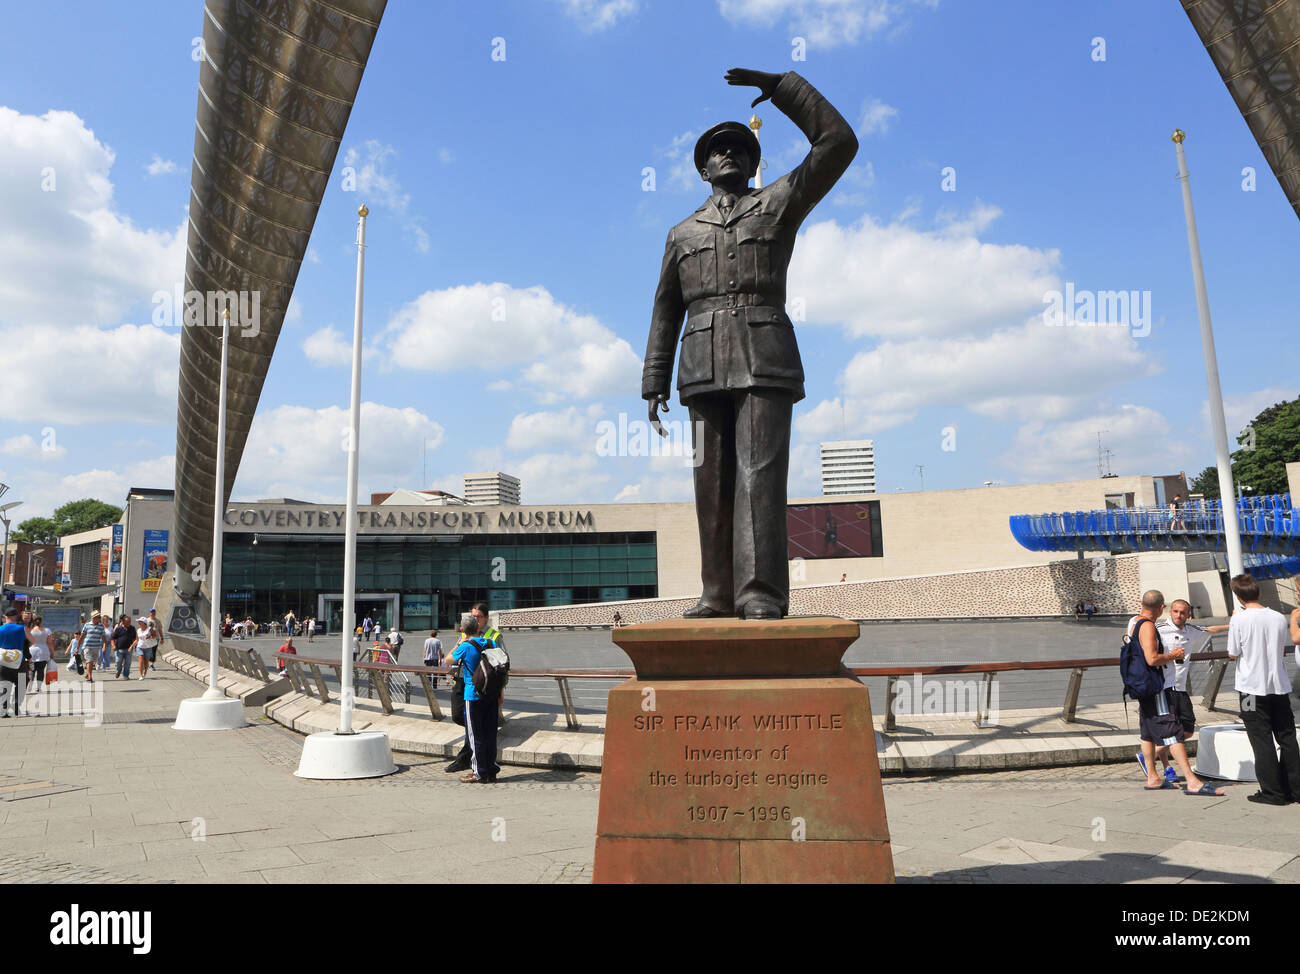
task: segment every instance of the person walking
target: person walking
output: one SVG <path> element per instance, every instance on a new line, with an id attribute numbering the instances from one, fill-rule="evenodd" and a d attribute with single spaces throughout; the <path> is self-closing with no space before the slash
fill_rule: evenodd
<path id="1" fill-rule="evenodd" d="M 148 618 L 142 618 L 137 621 L 137 648 L 139 664 L 139 671 L 137 679 L 143 680 L 152 666 L 156 655 L 158 641 Z"/>
<path id="2" fill-rule="evenodd" d="M 122 614 L 111 636 L 116 659 L 115 678 L 119 679 L 123 678 L 130 679 L 130 670 L 131 656 L 138 643 L 137 629 L 132 623 L 129 615 Z"/>
<path id="3" fill-rule="evenodd" d="M 100 611 L 93 611 L 89 622 L 84 625 L 80 634 L 80 649 L 83 655 L 86 681 L 93 682 L 93 670 L 98 663 L 103 669 L 108 666 L 106 649 L 109 637 L 102 623 L 102 617 Z"/>
<path id="4" fill-rule="evenodd" d="M 0 717 L 7 718 L 17 715 L 23 698 L 30 655 L 26 628 L 20 620 L 20 610 L 11 607 L 4 612 L 5 624 L 0 627 Z"/>
<path id="5" fill-rule="evenodd" d="M 1292 641 L 1287 617 L 1261 604 L 1259 583 L 1248 573 L 1231 578 L 1230 589 L 1243 607 L 1229 619 L 1227 654 L 1236 661 L 1234 684 L 1240 696 L 1240 712 L 1253 753 L 1259 791 L 1246 797 L 1250 802 L 1272 805 L 1285 805 L 1300 797 L 1300 749 L 1297 744 L 1296 725 L 1289 697 L 1290 683 L 1284 664 L 1285 649 Z"/>
<path id="6" fill-rule="evenodd" d="M 432 630 L 423 647 L 423 662 L 426 667 L 435 667 L 441 665 L 442 649 L 442 643 L 438 636 L 437 630 Z"/>
<path id="7" fill-rule="evenodd" d="M 53 633 L 43 627 L 43 617 L 35 616 L 28 634 L 30 642 L 31 678 L 29 692 L 41 692 L 44 685 L 44 676 L 53 655 Z"/>
<path id="8" fill-rule="evenodd" d="M 306 624 L 308 641 L 309 643 L 313 642 L 317 625 L 317 621 L 315 617 L 308 617 Z"/>
<path id="9" fill-rule="evenodd" d="M 362 624 L 363 643 L 370 643 L 372 630 L 374 630 L 374 622 L 368 613 L 364 618 Z"/>

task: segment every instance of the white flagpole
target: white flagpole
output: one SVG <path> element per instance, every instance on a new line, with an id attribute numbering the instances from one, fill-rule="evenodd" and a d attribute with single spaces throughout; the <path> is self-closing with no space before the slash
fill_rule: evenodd
<path id="1" fill-rule="evenodd" d="M 356 293 L 355 301 L 348 454 L 344 578 L 341 655 L 341 699 L 339 734 L 351 734 L 354 705 L 354 679 L 352 649 L 355 620 L 355 604 L 360 415 L 360 392 L 362 363 L 365 226 L 369 210 L 364 204 L 358 209 Z"/>
<path id="2" fill-rule="evenodd" d="M 1186 134 L 1177 128 L 1172 136 L 1176 149 L 1193 274 L 1207 380 L 1209 405 L 1216 456 L 1224 523 L 1225 543 L 1230 575 L 1235 576 L 1244 572 L 1237 504 L 1234 490 L 1224 410 L 1206 287 L 1183 144 Z"/>
<path id="3" fill-rule="evenodd" d="M 218 649 L 221 630 L 221 597 L 225 499 L 224 491 L 227 397 L 227 380 L 230 315 L 228 306 L 221 312 L 221 353 L 216 441 L 213 538 L 211 560 L 208 573 L 210 584 L 209 685 L 202 698 L 225 700 L 225 695 L 218 687 L 219 671 L 219 656 Z"/>
<path id="4" fill-rule="evenodd" d="M 209 684 L 201 697 L 181 700 L 173 730 L 227 730 L 245 726 L 242 701 L 238 698 L 227 698 L 218 685 L 219 671 L 219 645 L 221 625 L 221 606 L 225 500 L 224 494 L 228 359 L 230 324 L 230 314 L 227 306 L 221 313 L 221 351 L 216 438 L 213 511 L 214 522 L 211 562 L 207 567 L 210 603 L 209 630 Z"/>
<path id="5" fill-rule="evenodd" d="M 341 686 L 338 731 L 311 734 L 306 739 L 296 776 L 317 779 L 354 779 L 387 775 L 396 771 L 387 735 L 381 731 L 355 731 L 352 726 L 355 700 L 351 646 L 355 624 L 355 605 L 361 373 L 362 361 L 365 231 L 368 208 L 363 204 L 359 209 L 356 242 L 358 248 L 351 385 L 345 539 L 344 589 L 341 643 Z"/>
<path id="6" fill-rule="evenodd" d="M 759 189 L 763 188 L 761 148 L 760 149 L 760 157 L 756 162 L 754 180 L 754 188 Z M 757 141 L 762 123 L 757 115 L 753 114 L 748 124 Z"/>

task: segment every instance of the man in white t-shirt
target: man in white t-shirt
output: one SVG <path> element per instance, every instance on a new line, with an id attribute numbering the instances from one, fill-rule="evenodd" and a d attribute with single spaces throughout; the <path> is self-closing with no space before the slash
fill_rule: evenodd
<path id="1" fill-rule="evenodd" d="M 1297 745 L 1296 724 L 1289 697 L 1291 686 L 1284 667 L 1284 652 L 1292 640 L 1287 618 L 1261 604 L 1258 583 L 1250 574 L 1233 577 L 1229 586 L 1243 608 L 1231 615 L 1227 654 L 1237 660 L 1233 684 L 1240 695 L 1242 720 L 1252 748 L 1259 791 L 1246 797 L 1253 802 L 1272 805 L 1285 805 L 1300 797 L 1300 749 Z M 1281 752 L 1280 761 L 1274 746 L 1275 741 Z"/>

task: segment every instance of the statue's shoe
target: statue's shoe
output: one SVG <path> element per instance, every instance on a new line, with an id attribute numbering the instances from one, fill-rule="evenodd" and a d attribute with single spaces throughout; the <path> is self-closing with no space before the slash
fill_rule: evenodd
<path id="1" fill-rule="evenodd" d="M 693 606 L 685 611 L 683 615 L 684 618 L 715 618 L 730 617 L 734 616 L 734 612 L 720 610 L 713 607 L 700 600 Z"/>
<path id="2" fill-rule="evenodd" d="M 784 616 L 778 605 L 764 601 L 756 600 L 741 607 L 738 611 L 738 617 L 747 620 L 780 619 Z"/>

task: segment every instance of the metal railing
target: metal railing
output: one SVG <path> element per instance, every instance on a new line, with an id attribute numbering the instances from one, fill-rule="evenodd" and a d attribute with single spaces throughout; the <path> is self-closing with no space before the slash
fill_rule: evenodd
<path id="1" fill-rule="evenodd" d="M 1085 671 L 1103 667 L 1110 667 L 1117 687 L 1119 657 L 1033 661 L 1008 661 L 962 664 L 897 665 L 846 668 L 858 678 L 886 677 L 885 732 L 897 730 L 895 709 L 900 679 L 918 676 L 982 675 L 975 726 L 984 728 L 990 715 L 992 687 L 996 674 L 1008 672 L 1070 670 L 1060 717 L 1067 722 L 1074 722 Z M 568 729 L 580 728 L 569 680 L 623 681 L 636 675 L 632 669 L 576 669 L 568 670 L 511 670 L 511 678 L 555 680 Z M 276 653 L 286 664 L 285 672 L 296 690 L 327 703 L 331 699 L 321 669 L 331 669 L 341 676 L 341 662 Z M 399 671 L 419 678 L 433 719 L 441 720 L 443 716 L 435 694 L 438 679 L 454 680 L 455 670 L 448 668 L 357 662 L 356 670 Z M 1190 654 L 1189 662 L 1206 661 L 1212 664 L 1202 697 L 1202 706 L 1214 711 L 1230 658 L 1225 651 Z M 383 713 L 392 714 L 395 709 L 384 681 L 376 681 Z M 313 678 L 308 682 L 303 667 Z"/>

